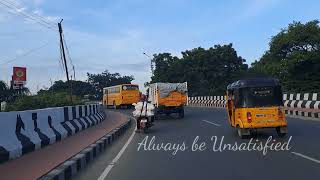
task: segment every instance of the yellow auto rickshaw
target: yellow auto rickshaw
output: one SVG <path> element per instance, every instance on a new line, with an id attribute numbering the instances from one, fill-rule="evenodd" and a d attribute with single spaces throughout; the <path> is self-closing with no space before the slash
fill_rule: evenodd
<path id="1" fill-rule="evenodd" d="M 280 137 L 284 137 L 287 133 L 287 122 L 285 116 L 283 105 L 281 85 L 277 79 L 269 78 L 257 78 L 253 79 L 249 79 L 239 80 L 227 86 L 227 105 L 228 119 L 231 126 L 237 129 L 238 137 L 244 138 L 251 135 L 254 131 L 256 133 L 258 129 L 265 128 L 275 128 L 277 133 Z"/>

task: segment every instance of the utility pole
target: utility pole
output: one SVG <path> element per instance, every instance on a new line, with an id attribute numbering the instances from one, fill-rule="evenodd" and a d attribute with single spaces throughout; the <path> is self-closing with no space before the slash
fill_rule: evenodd
<path id="1" fill-rule="evenodd" d="M 74 75 L 73 73 L 74 77 L 74 81 L 76 81 L 76 76 L 75 69 L 74 65 L 72 65 L 73 71 Z"/>
<path id="2" fill-rule="evenodd" d="M 70 98 L 71 102 L 73 105 L 72 89 L 71 80 L 70 82 L 68 68 L 66 60 L 64 45 L 63 36 L 63 32 L 61 22 L 62 24 L 63 18 L 58 24 L 59 29 L 60 41 L 62 52 L 65 69 L 67 78 L 68 86 L 69 84 Z"/>

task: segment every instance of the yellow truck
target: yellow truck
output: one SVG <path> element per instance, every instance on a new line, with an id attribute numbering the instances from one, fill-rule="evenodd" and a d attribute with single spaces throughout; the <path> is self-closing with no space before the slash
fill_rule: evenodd
<path id="1" fill-rule="evenodd" d="M 172 113 L 177 113 L 179 116 L 179 118 L 184 118 L 184 106 L 187 104 L 188 100 L 188 95 L 187 82 L 183 82 L 185 83 L 158 83 L 150 84 L 148 90 L 147 89 L 148 97 L 148 101 L 150 101 L 155 107 L 155 118 L 157 119 L 158 115 L 160 114 L 164 114 L 169 115 Z"/>

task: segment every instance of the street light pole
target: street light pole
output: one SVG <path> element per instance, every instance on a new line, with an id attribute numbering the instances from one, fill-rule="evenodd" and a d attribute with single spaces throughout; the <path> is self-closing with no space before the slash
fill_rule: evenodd
<path id="1" fill-rule="evenodd" d="M 151 78 L 153 76 L 154 72 L 154 66 L 152 61 L 152 57 L 147 54 L 148 53 L 143 52 L 143 54 L 149 58 L 150 60 L 151 74 Z"/>

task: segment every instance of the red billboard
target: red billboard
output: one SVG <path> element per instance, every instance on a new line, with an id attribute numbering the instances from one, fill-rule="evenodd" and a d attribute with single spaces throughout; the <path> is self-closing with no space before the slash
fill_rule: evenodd
<path id="1" fill-rule="evenodd" d="M 26 68 L 24 67 L 13 67 L 13 74 L 12 78 L 13 82 L 17 82 L 26 81 L 27 79 Z"/>

